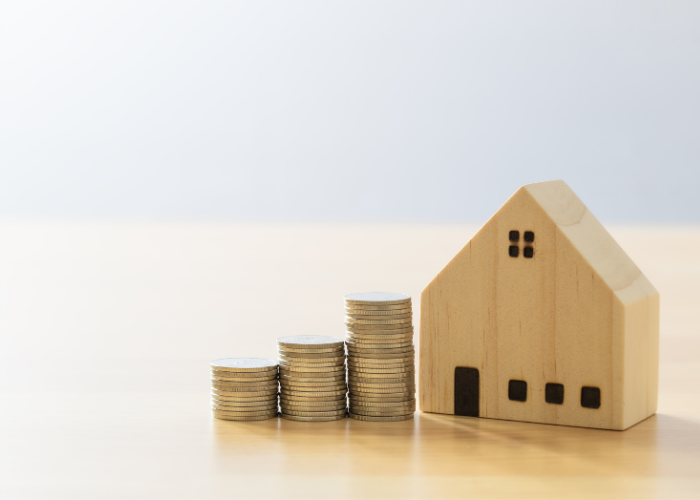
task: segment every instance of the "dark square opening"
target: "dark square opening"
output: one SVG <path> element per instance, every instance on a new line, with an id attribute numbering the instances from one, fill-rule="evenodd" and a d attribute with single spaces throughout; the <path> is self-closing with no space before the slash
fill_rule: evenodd
<path id="1" fill-rule="evenodd" d="M 514 257 L 518 257 L 519 253 L 519 248 L 520 247 L 511 245 L 510 247 L 509 245 L 509 256 Z"/>
<path id="2" fill-rule="evenodd" d="M 564 387 L 562 384 L 554 383 L 547 383 L 545 387 L 545 402 L 553 404 L 563 404 L 564 396 Z"/>
<path id="3" fill-rule="evenodd" d="M 525 231 L 524 234 L 524 238 L 525 242 L 534 242 L 535 236 L 534 237 L 534 232 L 530 231 Z"/>
<path id="4" fill-rule="evenodd" d="M 508 398 L 511 400 L 524 402 L 527 398 L 527 382 L 520 380 L 510 380 L 508 388 Z"/>
<path id="5" fill-rule="evenodd" d="M 509 233 L 509 240 L 513 242 L 515 242 L 519 241 L 520 235 L 519 231 L 515 230 L 511 230 Z"/>
<path id="6" fill-rule="evenodd" d="M 532 258 L 534 253 L 534 251 L 532 247 L 526 247 L 523 249 L 523 253 L 524 257 L 528 258 Z"/>
<path id="7" fill-rule="evenodd" d="M 588 387 L 584 386 L 581 390 L 581 405 L 582 407 L 598 409 L 601 404 L 601 396 L 600 389 L 596 387 Z"/>

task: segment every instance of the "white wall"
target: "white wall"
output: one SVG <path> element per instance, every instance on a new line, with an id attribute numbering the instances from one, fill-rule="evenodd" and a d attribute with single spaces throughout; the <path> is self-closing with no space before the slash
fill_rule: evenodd
<path id="1" fill-rule="evenodd" d="M 220 218 L 298 220 L 484 221 L 522 183 L 563 177 L 601 219 L 608 221 L 700 222 L 700 2 L 645 1 L 517 2 L 372 1 L 192 2 L 22 2 L 0 3 L 0 216 Z"/>

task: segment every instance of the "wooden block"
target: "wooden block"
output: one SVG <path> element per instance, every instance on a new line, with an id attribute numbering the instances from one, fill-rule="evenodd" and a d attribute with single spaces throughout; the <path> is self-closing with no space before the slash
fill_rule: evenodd
<path id="1" fill-rule="evenodd" d="M 448 414 L 473 414 L 475 407 L 480 417 L 623 430 L 656 412 L 658 377 L 659 294 L 622 249 L 562 180 L 528 185 L 518 190 L 423 291 L 421 303 L 420 360 L 420 410 Z"/>

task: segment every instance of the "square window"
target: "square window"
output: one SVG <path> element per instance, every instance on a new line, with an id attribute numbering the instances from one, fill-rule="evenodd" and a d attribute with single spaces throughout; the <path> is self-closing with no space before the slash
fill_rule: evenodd
<path id="1" fill-rule="evenodd" d="M 601 404 L 601 396 L 600 389 L 596 387 L 588 387 L 584 386 L 581 390 L 581 405 L 582 407 L 598 409 Z"/>
<path id="2" fill-rule="evenodd" d="M 554 383 L 547 383 L 545 387 L 545 402 L 552 404 L 563 404 L 564 396 L 564 387 L 562 384 Z"/>
<path id="3" fill-rule="evenodd" d="M 508 387 L 508 396 L 509 400 L 515 401 L 519 401 L 524 402 L 527 398 L 527 382 L 520 380 L 510 380 Z"/>
<path id="4" fill-rule="evenodd" d="M 514 257 L 518 257 L 519 253 L 519 248 L 520 247 L 511 245 L 510 247 L 509 245 L 509 256 Z"/>
<path id="5" fill-rule="evenodd" d="M 524 238 L 525 242 L 534 242 L 534 237 L 535 239 L 534 232 L 530 231 L 525 231 L 524 234 Z"/>
<path id="6" fill-rule="evenodd" d="M 523 254 L 525 258 L 532 258 L 534 253 L 534 251 L 532 247 L 525 247 L 523 250 Z"/>
<path id="7" fill-rule="evenodd" d="M 509 233 L 509 240 L 513 242 L 515 242 L 519 241 L 520 235 L 519 231 L 515 230 L 511 230 Z"/>

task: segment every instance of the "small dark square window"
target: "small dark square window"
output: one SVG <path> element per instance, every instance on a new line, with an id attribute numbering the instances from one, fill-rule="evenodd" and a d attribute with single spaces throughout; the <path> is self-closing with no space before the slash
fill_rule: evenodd
<path id="1" fill-rule="evenodd" d="M 525 381 L 517 380 L 510 380 L 508 387 L 508 398 L 511 400 L 524 402 L 527 398 L 527 384 Z"/>
<path id="2" fill-rule="evenodd" d="M 534 242 L 535 236 L 534 237 L 534 232 L 530 231 L 525 231 L 524 234 L 524 238 L 525 242 Z"/>
<path id="3" fill-rule="evenodd" d="M 545 387 L 545 402 L 552 404 L 563 404 L 564 396 L 564 387 L 562 384 L 554 383 L 547 383 Z"/>
<path id="4" fill-rule="evenodd" d="M 524 257 L 528 258 L 532 258 L 534 253 L 534 251 L 532 247 L 526 247 L 523 249 L 523 253 Z"/>
<path id="5" fill-rule="evenodd" d="M 519 231 L 515 230 L 511 230 L 509 233 L 509 240 L 513 242 L 515 242 L 519 241 L 520 235 Z"/>
<path id="6" fill-rule="evenodd" d="M 514 257 L 518 257 L 519 253 L 519 248 L 520 247 L 511 245 L 510 247 L 509 245 L 509 256 Z"/>
<path id="7" fill-rule="evenodd" d="M 598 409 L 601 404 L 601 396 L 600 389 L 596 387 L 588 387 L 584 386 L 581 390 L 581 405 L 582 407 Z"/>

